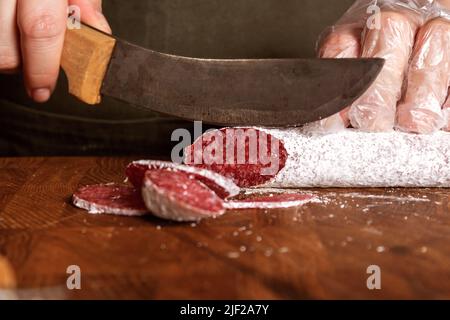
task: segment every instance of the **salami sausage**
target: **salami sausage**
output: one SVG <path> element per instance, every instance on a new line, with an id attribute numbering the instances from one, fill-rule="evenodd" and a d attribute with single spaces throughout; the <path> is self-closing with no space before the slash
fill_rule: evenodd
<path id="1" fill-rule="evenodd" d="M 229 128 L 207 133 L 185 150 L 186 164 L 215 171 L 233 179 L 239 186 L 248 187 L 297 188 L 310 187 L 450 187 L 450 134 L 446 132 L 439 132 L 432 135 L 418 135 L 399 132 L 367 133 L 349 129 L 341 132 L 328 134 L 315 132 L 308 129 L 297 128 L 281 129 L 245 128 L 244 132 L 254 131 L 258 139 L 251 142 L 249 133 L 246 139 L 236 139 L 237 133 L 242 128 Z M 264 148 L 271 156 L 260 158 L 261 149 L 249 146 L 251 143 L 261 146 L 272 145 L 272 149 Z M 245 150 L 244 162 L 234 154 L 236 150 Z M 270 166 L 266 164 L 267 157 L 272 161 L 272 171 L 268 173 L 261 170 Z M 273 141 L 278 142 L 278 146 L 273 148 Z M 252 159 L 252 150 L 257 153 Z M 257 140 L 268 139 L 266 143 Z M 229 152 L 232 156 L 226 157 Z"/>
<path id="2" fill-rule="evenodd" d="M 78 207 L 86 210 L 92 214 L 102 214 L 100 213 L 131 216 L 139 216 L 147 214 L 148 211 L 142 199 L 140 191 L 133 187 L 114 184 L 104 184 L 102 185 L 93 185 L 80 188 L 73 196 L 73 204 Z"/>
<path id="3" fill-rule="evenodd" d="M 197 221 L 206 218 L 217 217 L 225 213 L 223 201 L 217 194 L 196 178 L 196 176 L 187 172 L 166 168 L 149 170 L 145 173 L 142 191 L 142 197 L 149 210 L 155 215 L 161 218 L 178 221 Z"/>

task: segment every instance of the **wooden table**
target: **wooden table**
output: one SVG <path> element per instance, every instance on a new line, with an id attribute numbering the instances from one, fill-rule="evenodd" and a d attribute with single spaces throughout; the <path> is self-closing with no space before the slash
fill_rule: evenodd
<path id="1" fill-rule="evenodd" d="M 321 201 L 295 209 L 264 211 L 253 210 L 229 213 L 222 218 L 191 224 L 168 223 L 152 217 L 134 218 L 90 215 L 70 204 L 71 194 L 78 186 L 103 182 L 123 182 L 125 164 L 132 159 L 113 158 L 2 158 L 0 162 L 0 256 L 0 283 L 11 290 L 0 290 L 0 297 L 78 299 L 84 298 L 213 299 L 236 299 L 395 298 L 450 298 L 450 236 L 449 191 L 440 189 L 312 190 Z M 367 285 L 367 268 L 372 265 L 380 266 L 382 290 L 368 290 Z M 76 264 L 81 270 L 81 290 L 67 290 L 67 268 Z"/>

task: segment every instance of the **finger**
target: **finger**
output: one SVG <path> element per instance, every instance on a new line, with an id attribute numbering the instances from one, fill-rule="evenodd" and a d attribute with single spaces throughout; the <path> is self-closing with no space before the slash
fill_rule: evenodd
<path id="1" fill-rule="evenodd" d="M 16 21 L 16 0 L 0 0 L 0 73 L 11 73 L 18 69 L 20 65 L 20 55 L 17 32 Z"/>
<path id="2" fill-rule="evenodd" d="M 357 58 L 360 53 L 360 47 L 361 29 L 342 26 L 337 28 L 327 36 L 321 44 L 318 52 L 319 58 Z M 340 131 L 348 127 L 350 123 L 348 116 L 349 107 L 343 110 L 343 111 L 328 118 L 317 122 L 316 125 L 318 130 L 326 132 L 335 132 Z"/>
<path id="3" fill-rule="evenodd" d="M 443 108 L 444 118 L 445 122 L 444 129 L 446 131 L 450 131 L 450 89 L 449 89 L 446 102 L 444 103 Z"/>
<path id="4" fill-rule="evenodd" d="M 402 87 L 405 73 L 411 53 L 418 24 L 410 14 L 400 12 L 386 11 L 379 13 L 380 27 L 370 29 L 366 27 L 364 32 L 361 56 L 365 58 L 377 57 L 386 59 L 384 67 L 376 80 L 366 93 L 353 104 L 349 112 L 350 121 L 353 127 L 366 131 L 388 131 L 393 130 L 395 122 L 396 108 L 397 103 L 401 96 Z"/>
<path id="5" fill-rule="evenodd" d="M 67 18 L 67 1 L 63 0 L 41 0 L 37 1 L 19 0 L 17 8 L 17 16 L 21 39 L 21 45 L 25 82 L 28 92 L 33 99 L 38 102 L 44 102 L 48 100 L 55 86 L 59 71 L 60 65 L 60 60 L 63 44 Z"/>
<path id="6" fill-rule="evenodd" d="M 318 56 L 322 58 L 357 58 L 360 54 L 360 47 L 361 35 L 362 29 L 342 26 L 343 27 L 336 27 L 332 32 L 328 34 L 322 42 L 318 51 Z"/>
<path id="7" fill-rule="evenodd" d="M 450 22 L 442 18 L 432 20 L 423 26 L 418 33 L 415 47 L 408 74 L 408 80 L 407 87 L 403 101 L 399 104 L 397 114 L 397 127 L 404 131 L 418 133 L 432 133 L 441 129 L 445 124 L 442 107 L 446 100 L 450 81 Z"/>
<path id="8" fill-rule="evenodd" d="M 69 4 L 73 6 L 77 6 L 79 9 L 81 21 L 96 28 L 105 32 L 111 34 L 111 29 L 107 21 L 102 12 L 102 0 L 70 0 Z"/>

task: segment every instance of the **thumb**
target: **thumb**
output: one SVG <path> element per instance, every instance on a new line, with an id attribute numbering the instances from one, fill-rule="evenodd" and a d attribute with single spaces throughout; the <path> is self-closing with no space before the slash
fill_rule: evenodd
<path id="1" fill-rule="evenodd" d="M 73 5 L 78 7 L 80 9 L 81 21 L 93 27 L 110 34 L 112 32 L 110 27 L 105 17 L 102 12 L 102 0 L 70 0 L 68 5 Z"/>

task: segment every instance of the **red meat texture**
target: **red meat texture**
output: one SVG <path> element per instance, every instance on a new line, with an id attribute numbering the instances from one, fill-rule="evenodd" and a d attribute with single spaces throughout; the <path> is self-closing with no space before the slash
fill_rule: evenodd
<path id="1" fill-rule="evenodd" d="M 158 170 L 150 170 L 146 172 L 144 182 L 143 193 L 145 201 L 154 214 L 162 218 L 165 218 L 182 221 L 189 221 L 218 216 L 225 212 L 223 201 L 217 194 L 200 181 L 193 175 L 185 172 L 168 169 L 160 169 Z"/>
<path id="2" fill-rule="evenodd" d="M 271 163 L 265 162 L 250 162 L 251 154 L 247 152 L 244 163 L 235 165 L 229 164 L 204 166 L 208 169 L 214 168 L 215 172 L 196 167 L 158 161 L 137 161 L 128 165 L 126 172 L 128 179 L 133 186 L 128 186 L 117 184 L 94 185 L 80 188 L 73 196 L 73 202 L 76 206 L 87 210 L 91 213 L 105 213 L 132 216 L 139 216 L 149 212 L 161 218 L 177 221 L 196 221 L 206 218 L 217 217 L 223 214 L 228 210 L 288 208 L 300 206 L 312 200 L 313 196 L 306 194 L 286 192 L 267 194 L 247 194 L 243 199 L 238 196 L 240 189 L 228 178 L 232 178 L 241 185 L 255 185 L 263 183 L 273 176 L 260 176 L 260 171 Z M 286 151 L 283 146 L 270 149 L 276 138 L 270 137 L 266 146 L 255 150 L 268 150 L 272 157 L 278 157 L 280 168 L 275 169 L 279 171 L 284 167 L 287 156 Z M 243 140 L 244 144 L 244 150 L 252 150 L 251 142 Z M 202 144 L 202 148 L 207 148 L 211 144 Z M 278 150 L 276 154 L 271 154 L 270 150 Z M 218 174 L 226 174 L 225 178 Z"/>
<path id="3" fill-rule="evenodd" d="M 105 184 L 101 185 L 93 185 L 80 188 L 73 196 L 73 201 L 75 205 L 92 213 L 104 213 L 130 215 L 141 215 L 147 213 L 148 211 L 142 199 L 140 191 L 133 187 L 115 184 Z"/>
<path id="4" fill-rule="evenodd" d="M 198 209 L 213 212 L 217 212 L 223 210 L 223 201 L 211 190 L 201 182 L 196 179 L 194 175 L 189 174 L 182 172 L 170 171 L 166 169 L 162 169 L 160 170 L 149 171 L 146 175 L 146 179 L 150 179 L 154 185 L 175 201 L 179 202 Z"/>
<path id="5" fill-rule="evenodd" d="M 240 187 L 251 187 L 261 185 L 271 180 L 284 168 L 287 160 L 288 154 L 282 141 L 263 131 L 252 128 L 224 128 L 224 129 L 207 132 L 190 146 L 185 149 L 185 164 L 211 170 L 231 179 Z"/>
<path id="6" fill-rule="evenodd" d="M 147 171 L 157 170 L 165 168 L 176 170 L 182 172 L 188 169 L 192 170 L 193 168 L 177 164 L 166 162 L 146 160 L 132 162 L 128 165 L 125 172 L 129 182 L 139 190 L 143 185 L 145 175 Z M 198 180 L 202 182 L 212 190 L 220 197 L 224 199 L 230 196 L 233 196 L 239 192 L 239 188 L 231 181 L 224 181 L 222 186 L 218 183 L 217 178 L 213 176 L 212 172 L 198 172 L 200 170 L 196 170 L 197 172 L 187 172 Z"/>

